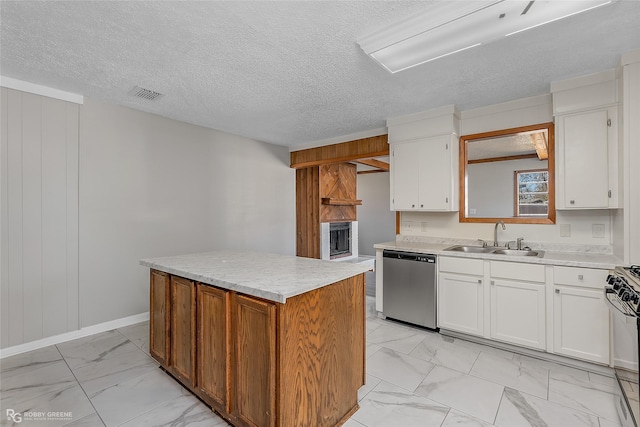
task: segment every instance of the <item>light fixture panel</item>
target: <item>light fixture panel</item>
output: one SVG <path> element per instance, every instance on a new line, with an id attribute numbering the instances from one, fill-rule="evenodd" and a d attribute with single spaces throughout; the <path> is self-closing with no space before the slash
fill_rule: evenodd
<path id="1" fill-rule="evenodd" d="M 455 2 L 436 2 L 425 12 L 384 28 L 357 41 L 363 51 L 390 72 L 394 73 L 462 51 L 498 40 L 557 20 L 612 3 L 615 0 L 565 0 L 545 1 L 496 0 L 490 1 Z"/>

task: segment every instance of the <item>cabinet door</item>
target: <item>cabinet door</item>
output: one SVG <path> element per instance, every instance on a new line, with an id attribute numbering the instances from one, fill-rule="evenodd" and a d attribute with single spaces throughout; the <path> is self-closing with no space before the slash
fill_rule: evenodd
<path id="1" fill-rule="evenodd" d="M 563 116 L 559 117 L 559 146 L 563 153 L 561 177 L 563 184 L 564 196 L 559 205 L 568 208 L 607 208 L 609 204 L 609 161 L 608 163 L 610 118 L 608 109 L 602 109 Z"/>
<path id="2" fill-rule="evenodd" d="M 234 411 L 239 421 L 248 426 L 266 427 L 275 425 L 275 409 L 276 331 L 275 304 L 236 294 L 234 298 L 235 330 L 235 392 L 236 398 Z M 281 386 L 286 388 L 286 383 Z"/>
<path id="3" fill-rule="evenodd" d="M 419 201 L 421 210 L 438 211 L 446 211 L 451 210 L 452 204 L 452 179 L 453 173 L 451 159 L 451 155 L 452 149 L 450 136 L 443 136 L 425 140 L 422 144 L 420 152 L 420 170 Z"/>
<path id="4" fill-rule="evenodd" d="M 481 276 L 468 276 L 446 273 L 440 273 L 438 287 L 438 326 L 442 328 L 474 335 L 482 336 L 484 331 L 483 322 L 483 280 Z"/>
<path id="5" fill-rule="evenodd" d="M 166 367 L 169 360 L 169 334 L 170 316 L 169 307 L 170 297 L 169 274 L 151 269 L 150 278 L 150 315 L 149 348 L 151 356 L 157 360 L 162 365 Z"/>
<path id="6" fill-rule="evenodd" d="M 491 338 L 528 347 L 544 350 L 546 341 L 545 318 L 545 285 L 513 281 L 491 279 Z"/>
<path id="7" fill-rule="evenodd" d="M 420 145 L 416 142 L 406 142 L 402 143 L 394 144 L 392 148 L 392 164 L 391 172 L 393 176 L 393 183 L 392 209 L 404 211 L 420 209 L 419 202 L 419 183 L 420 157 Z"/>
<path id="8" fill-rule="evenodd" d="M 590 361 L 608 364 L 610 355 L 609 342 L 609 319 L 610 313 L 601 290 L 556 286 L 554 297 L 554 352 Z"/>
<path id="9" fill-rule="evenodd" d="M 181 277 L 171 276 L 171 315 L 169 371 L 188 387 L 192 387 L 194 384 L 196 363 L 195 360 L 196 326 L 195 283 Z"/>
<path id="10" fill-rule="evenodd" d="M 220 411 L 229 413 L 230 377 L 230 355 L 231 349 L 229 343 L 230 338 L 229 323 L 229 291 L 202 284 L 197 284 L 197 334 L 198 338 L 197 353 L 197 389 L 204 400 Z"/>

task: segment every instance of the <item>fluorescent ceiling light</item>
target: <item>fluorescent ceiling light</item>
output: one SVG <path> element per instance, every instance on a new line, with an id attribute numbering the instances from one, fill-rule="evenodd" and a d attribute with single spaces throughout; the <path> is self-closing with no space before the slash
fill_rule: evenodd
<path id="1" fill-rule="evenodd" d="M 484 44 L 533 28 L 589 10 L 609 4 L 616 0 L 546 0 L 527 1 L 513 0 L 465 1 L 440 1 L 432 3 L 427 11 L 397 23 L 391 25 L 360 39 L 358 43 L 365 52 L 392 74 L 430 61 Z"/>

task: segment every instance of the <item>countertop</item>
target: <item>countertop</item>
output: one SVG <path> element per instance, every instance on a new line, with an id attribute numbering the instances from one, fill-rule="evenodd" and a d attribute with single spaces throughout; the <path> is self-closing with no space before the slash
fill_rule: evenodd
<path id="1" fill-rule="evenodd" d="M 469 253 L 446 251 L 444 249 L 460 243 L 440 243 L 412 241 L 398 241 L 375 244 L 373 248 L 396 250 L 455 257 L 505 261 L 525 263 L 580 267 L 600 269 L 611 269 L 616 266 L 623 264 L 622 260 L 610 254 L 602 253 L 576 252 L 565 252 L 551 251 L 540 248 L 545 251 L 543 258 L 536 257 L 501 255 L 493 254 Z"/>
<path id="2" fill-rule="evenodd" d="M 371 268 L 368 264 L 325 261 L 316 259 L 265 253 L 242 251 L 217 251 L 212 252 L 144 259 L 140 260 L 141 265 L 181 277 L 281 303 L 285 303 L 286 299 L 348 278 L 366 272 Z"/>

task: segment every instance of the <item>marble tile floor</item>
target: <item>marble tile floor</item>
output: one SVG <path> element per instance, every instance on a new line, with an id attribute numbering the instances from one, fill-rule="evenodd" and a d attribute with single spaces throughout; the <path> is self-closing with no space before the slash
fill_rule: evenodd
<path id="1" fill-rule="evenodd" d="M 345 427 L 482 426 L 617 427 L 618 420 L 614 404 L 613 379 L 605 376 L 426 331 L 377 318 L 373 309 L 369 308 L 367 322 L 367 366 L 366 385 L 359 390 L 360 409 L 346 422 Z M 226 422 L 162 371 L 148 353 L 148 322 L 138 324 L 0 360 L 0 393 L 1 425 L 56 426 L 227 426 Z M 6 409 L 21 413 L 28 411 L 46 412 L 51 411 L 70 412 L 71 416 L 58 419 L 15 423 L 6 416 Z"/>

